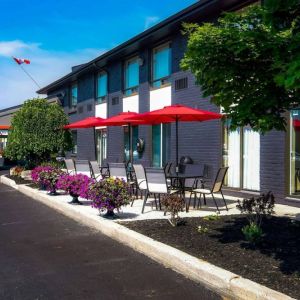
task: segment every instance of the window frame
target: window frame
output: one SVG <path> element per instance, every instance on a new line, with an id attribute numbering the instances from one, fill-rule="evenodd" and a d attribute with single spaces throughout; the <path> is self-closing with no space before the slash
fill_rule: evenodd
<path id="1" fill-rule="evenodd" d="M 95 77 L 95 99 L 97 104 L 107 103 L 108 87 L 108 74 L 107 72 L 102 70 L 103 71 L 98 72 Z M 98 81 L 99 77 L 103 76 L 104 74 L 106 77 L 106 94 L 103 96 L 98 97 L 98 89 L 99 91 Z"/>
<path id="2" fill-rule="evenodd" d="M 172 45 L 171 41 L 169 41 L 155 47 L 152 49 L 151 58 L 151 85 L 152 89 L 157 89 L 165 87 L 171 85 L 170 79 L 172 72 Z M 154 63 L 155 51 L 162 50 L 165 48 L 169 48 L 170 53 L 169 56 L 169 67 L 170 71 L 168 76 L 165 76 L 154 80 Z M 159 83 L 158 87 L 157 85 L 156 87 L 155 83 Z"/>
<path id="3" fill-rule="evenodd" d="M 69 104 L 69 108 L 76 108 L 78 104 L 78 84 L 77 82 L 73 82 L 70 87 L 70 91 Z M 77 95 L 76 96 L 76 104 L 73 104 L 73 88 L 76 86 Z"/>
<path id="4" fill-rule="evenodd" d="M 136 55 L 128 59 L 124 62 L 123 69 L 123 91 L 124 97 L 128 97 L 133 96 L 138 94 L 138 90 L 140 81 L 140 71 L 139 56 Z M 126 74 L 127 68 L 130 62 L 134 62 L 132 61 L 136 61 L 138 65 L 138 85 L 130 87 L 127 88 L 126 85 L 127 78 Z M 129 91 L 131 91 L 130 95 L 126 93 Z"/>

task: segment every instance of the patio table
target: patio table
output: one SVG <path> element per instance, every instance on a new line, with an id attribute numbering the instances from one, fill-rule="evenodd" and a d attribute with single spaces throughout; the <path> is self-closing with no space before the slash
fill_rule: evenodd
<path id="1" fill-rule="evenodd" d="M 203 174 L 196 173 L 190 172 L 192 173 L 170 173 L 166 175 L 166 177 L 172 180 L 176 179 L 179 184 L 178 188 L 180 189 L 183 195 L 185 201 L 185 194 L 186 188 L 185 183 L 186 179 L 203 179 Z M 187 204 L 186 205 L 186 212 L 190 211 L 189 210 L 189 208 Z"/>

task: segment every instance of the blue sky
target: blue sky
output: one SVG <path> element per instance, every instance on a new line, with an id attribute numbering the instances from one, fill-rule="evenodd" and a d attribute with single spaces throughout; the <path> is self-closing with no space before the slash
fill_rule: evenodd
<path id="1" fill-rule="evenodd" d="M 163 1 L 155 0 L 150 1 L 142 0 L 117 0 L 113 1 L 91 0 L 69 0 L 55 1 L 43 0 L 21 1 L 1 0 L 0 23 L 0 109 L 21 103 L 25 100 L 36 96 L 35 92 L 37 88 L 10 57 L 13 56 L 30 59 L 32 64 L 24 66 L 42 87 L 70 71 L 71 66 L 85 62 L 116 46 L 173 14 L 198 1 L 196 0 L 167 0 Z"/>

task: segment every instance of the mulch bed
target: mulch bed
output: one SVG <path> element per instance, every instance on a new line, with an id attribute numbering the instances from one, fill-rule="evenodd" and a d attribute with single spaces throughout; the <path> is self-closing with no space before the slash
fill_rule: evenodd
<path id="1" fill-rule="evenodd" d="M 245 241 L 241 229 L 244 225 L 248 224 L 246 217 L 239 215 L 233 216 L 223 216 L 216 220 L 205 220 L 202 218 L 185 218 L 186 224 L 175 228 L 171 226 L 167 220 L 148 220 L 128 222 L 121 222 L 127 227 L 154 239 L 174 247 L 187 253 L 261 284 L 295 298 L 300 299 L 300 222 L 294 221 L 288 218 L 280 217 L 272 217 L 265 219 L 262 227 L 265 234 L 262 241 L 259 245 L 253 246 Z M 197 231 L 198 225 L 209 230 L 205 233 L 201 233 Z"/>
<path id="2" fill-rule="evenodd" d="M 14 180 L 16 184 L 30 184 L 34 182 L 30 180 L 26 180 L 19 176 L 13 175 L 7 175 L 8 178 Z"/>

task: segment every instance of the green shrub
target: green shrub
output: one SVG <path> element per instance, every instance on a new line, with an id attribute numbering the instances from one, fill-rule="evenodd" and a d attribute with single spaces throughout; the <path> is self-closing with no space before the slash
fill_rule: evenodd
<path id="1" fill-rule="evenodd" d="M 246 240 L 255 245 L 261 241 L 263 234 L 261 227 L 254 223 L 250 223 L 250 224 L 243 227 L 242 230 Z"/>
<path id="2" fill-rule="evenodd" d="M 216 215 L 209 215 L 205 217 L 202 218 L 206 221 L 215 221 L 220 219 L 220 217 L 218 213 L 214 214 Z"/>
<path id="3" fill-rule="evenodd" d="M 165 211 L 169 212 L 171 216 L 170 217 L 169 221 L 171 225 L 175 227 L 176 226 L 180 224 L 181 224 L 179 214 L 180 211 L 182 211 L 184 204 L 183 200 L 178 195 L 172 194 L 174 195 L 168 195 L 163 197 L 161 203 L 162 201 L 162 205 L 165 207 Z"/>
<path id="4" fill-rule="evenodd" d="M 67 116 L 64 112 L 62 107 L 57 104 L 50 104 L 44 99 L 33 99 L 24 102 L 22 108 L 15 113 L 12 119 L 12 126 L 8 136 L 7 146 L 5 152 L 5 157 L 17 161 L 24 161 L 26 165 L 26 168 L 32 168 L 40 164 L 44 161 L 48 161 L 60 151 L 72 150 L 72 142 L 70 132 L 62 128 L 69 122 Z"/>
<path id="5" fill-rule="evenodd" d="M 197 228 L 197 232 L 203 234 L 207 233 L 209 229 L 208 227 L 203 225 L 199 225 Z"/>
<path id="6" fill-rule="evenodd" d="M 242 231 L 247 241 L 251 243 L 255 244 L 261 240 L 263 233 L 261 226 L 262 221 L 265 216 L 270 215 L 274 213 L 275 199 L 274 195 L 270 191 L 266 194 L 263 194 L 258 197 L 257 198 L 253 197 L 249 199 L 243 199 L 243 201 L 238 200 L 237 210 L 238 208 L 242 214 L 246 214 L 249 222 L 249 225 L 242 227 Z"/>

